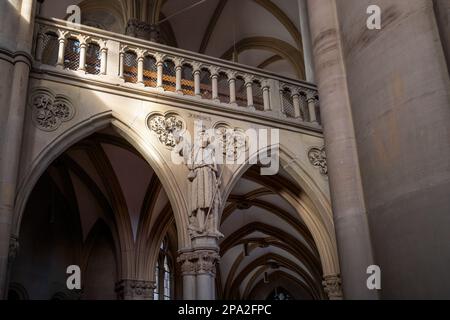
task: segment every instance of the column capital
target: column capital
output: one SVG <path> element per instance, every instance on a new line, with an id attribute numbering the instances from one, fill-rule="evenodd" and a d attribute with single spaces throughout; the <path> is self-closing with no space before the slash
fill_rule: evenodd
<path id="1" fill-rule="evenodd" d="M 185 60 L 182 58 L 177 58 L 179 57 L 173 59 L 175 66 L 175 68 L 182 68 L 183 64 Z"/>
<path id="2" fill-rule="evenodd" d="M 343 299 L 342 286 L 342 282 L 340 276 L 341 275 L 325 275 L 322 283 L 324 288 L 325 293 L 327 294 L 330 300 L 341 300 Z"/>
<path id="3" fill-rule="evenodd" d="M 237 72 L 235 71 L 230 71 L 226 72 L 229 81 L 232 80 L 236 80 L 237 74 Z"/>
<path id="4" fill-rule="evenodd" d="M 194 75 L 196 72 L 200 72 L 201 70 L 202 65 L 201 64 L 197 62 L 193 62 L 192 65 Z"/>
<path id="5" fill-rule="evenodd" d="M 211 78 L 213 77 L 217 77 L 219 76 L 220 68 L 218 67 L 210 67 L 209 69 L 211 74 Z"/>
<path id="6" fill-rule="evenodd" d="M 119 299 L 124 300 L 153 300 L 153 290 L 156 288 L 155 281 L 135 280 L 125 279 L 118 282 L 117 281 L 115 290 L 117 294 Z"/>
<path id="7" fill-rule="evenodd" d="M 59 42 L 64 41 L 68 40 L 67 39 L 68 31 L 60 30 L 58 30 L 58 38 Z"/>
<path id="8" fill-rule="evenodd" d="M 177 259 L 177 262 L 181 263 L 181 268 L 183 275 L 209 274 L 215 275 L 216 271 L 216 265 L 220 258 L 219 254 L 217 250 L 211 249 L 199 249 L 194 251 L 180 253 Z"/>
<path id="9" fill-rule="evenodd" d="M 77 38 L 80 44 L 80 48 L 82 46 L 86 47 L 88 43 L 91 38 L 89 36 L 79 35 Z"/>

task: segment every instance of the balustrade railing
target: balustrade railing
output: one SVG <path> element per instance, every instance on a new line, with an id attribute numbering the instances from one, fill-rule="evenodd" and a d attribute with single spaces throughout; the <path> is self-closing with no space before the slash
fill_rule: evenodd
<path id="1" fill-rule="evenodd" d="M 196 97 L 204 101 L 231 107 L 239 107 L 249 112 L 262 113 L 287 119 L 319 127 L 320 117 L 317 92 L 314 85 L 286 78 L 258 69 L 240 65 L 226 61 L 125 36 L 89 27 L 75 25 L 56 19 L 36 18 L 37 30 L 34 55 L 38 67 L 44 65 L 53 66 L 57 69 L 70 70 L 100 77 L 104 76 L 115 77 L 125 85 L 140 88 L 153 88 L 161 92 L 175 93 L 182 97 Z"/>

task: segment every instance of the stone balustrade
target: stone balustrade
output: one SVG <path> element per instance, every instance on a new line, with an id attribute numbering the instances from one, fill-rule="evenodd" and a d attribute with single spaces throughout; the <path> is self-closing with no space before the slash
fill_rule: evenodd
<path id="1" fill-rule="evenodd" d="M 85 26 L 79 26 L 57 19 L 36 18 L 36 30 L 34 55 L 35 61 L 34 70 L 65 73 L 72 72 L 76 73 L 78 78 L 83 77 L 89 78 L 96 77 L 98 81 L 112 82 L 124 87 L 132 87 L 136 89 L 161 94 L 174 95 L 180 99 L 197 99 L 204 103 L 232 110 L 238 109 L 253 115 L 261 115 L 304 126 L 315 131 L 321 131 L 317 90 L 313 84 L 287 78 L 258 69 L 203 55 Z"/>

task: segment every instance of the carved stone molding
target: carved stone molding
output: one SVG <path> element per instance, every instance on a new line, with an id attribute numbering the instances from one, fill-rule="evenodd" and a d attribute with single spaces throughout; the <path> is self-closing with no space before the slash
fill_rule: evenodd
<path id="1" fill-rule="evenodd" d="M 196 250 L 196 251 L 184 253 L 180 254 L 177 260 L 181 264 L 181 268 L 183 275 L 208 274 L 215 275 L 216 271 L 216 265 L 220 258 L 219 254 L 213 250 Z"/>
<path id="2" fill-rule="evenodd" d="M 116 284 L 116 288 L 115 290 L 117 294 L 119 299 L 124 300 L 149 300 L 153 299 L 153 292 L 156 287 L 155 283 L 153 281 L 133 280 L 121 280 Z"/>
<path id="3" fill-rule="evenodd" d="M 328 275 L 330 276 L 325 276 L 323 281 L 322 284 L 323 284 L 325 293 L 327 294 L 330 300 L 339 300 L 343 299 L 343 296 L 341 284 L 341 280 L 339 275 Z"/>
<path id="4" fill-rule="evenodd" d="M 314 147 L 309 150 L 308 155 L 310 162 L 313 166 L 319 169 L 321 174 L 324 175 L 328 175 L 327 160 L 325 149 L 325 147 L 317 148 L 319 147 Z"/>
<path id="5" fill-rule="evenodd" d="M 169 113 L 164 115 L 159 113 L 155 113 L 150 115 L 148 119 L 148 125 L 149 129 L 157 135 L 158 139 L 161 143 L 167 147 L 172 148 L 176 146 L 177 142 L 176 135 L 184 129 L 184 123 L 182 119 L 177 115 L 173 113 Z"/>
<path id="6" fill-rule="evenodd" d="M 44 131 L 53 131 L 58 129 L 62 123 L 70 121 L 75 116 L 75 109 L 67 96 L 60 95 L 56 95 L 48 89 L 37 89 L 32 94 L 29 102 L 32 109 L 32 118 L 35 125 L 40 129 Z"/>

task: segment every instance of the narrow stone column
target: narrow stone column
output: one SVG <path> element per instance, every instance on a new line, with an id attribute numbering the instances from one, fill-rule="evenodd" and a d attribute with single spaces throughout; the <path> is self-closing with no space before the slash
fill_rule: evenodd
<path id="1" fill-rule="evenodd" d="M 81 42 L 80 40 L 80 45 L 79 66 L 78 70 L 83 71 L 87 70 L 86 69 L 85 64 L 86 66 L 86 56 L 87 44 L 83 39 Z"/>
<path id="2" fill-rule="evenodd" d="M 248 107 L 252 107 L 254 106 L 253 93 L 253 79 L 250 77 L 249 77 L 245 79 L 245 83 L 247 98 L 247 105 Z"/>
<path id="3" fill-rule="evenodd" d="M 139 55 L 137 59 L 138 66 L 138 70 L 137 79 L 138 83 L 143 84 L 144 84 L 144 57 L 141 55 Z M 157 87 L 162 86 L 162 81 L 161 80 L 161 85 L 157 85 L 159 86 Z"/>
<path id="4" fill-rule="evenodd" d="M 303 121 L 301 112 L 300 101 L 300 96 L 298 92 L 296 91 L 294 91 L 293 95 L 292 95 L 294 111 L 294 117 Z"/>
<path id="5" fill-rule="evenodd" d="M 350 102 L 349 98 L 338 23 L 337 19 L 336 4 L 334 0 L 308 0 L 308 9 L 311 27 L 312 41 L 314 45 L 314 57 L 316 76 L 321 102 L 321 112 L 323 120 L 329 174 L 330 188 L 343 284 L 344 297 L 348 299 L 377 299 L 377 293 L 368 289 L 366 285 L 367 276 L 366 272 L 367 267 L 374 264 L 371 242 L 366 209 L 362 187 Z"/>
<path id="6" fill-rule="evenodd" d="M 156 64 L 157 68 L 157 82 L 156 87 L 160 89 L 163 89 L 163 67 L 164 63 L 162 59 L 158 59 Z"/>
<path id="7" fill-rule="evenodd" d="M 196 283 L 197 299 L 200 300 L 214 300 L 216 295 L 215 290 L 215 286 L 216 264 L 218 262 L 219 258 L 218 252 L 216 250 L 208 249 L 196 250 L 196 253 L 198 255 L 197 268 L 197 279 Z"/>
<path id="8" fill-rule="evenodd" d="M 107 66 L 108 50 L 105 44 L 101 49 L 101 59 L 100 74 L 102 75 L 106 75 L 107 73 Z"/>
<path id="9" fill-rule="evenodd" d="M 302 40 L 304 61 L 305 67 L 305 77 L 307 82 L 315 83 L 315 78 L 313 58 L 313 53 L 312 46 L 310 29 L 309 24 L 309 20 L 307 4 L 307 0 L 298 0 L 299 13 L 300 21 L 300 28 Z"/>
<path id="10" fill-rule="evenodd" d="M 118 282 L 115 289 L 117 296 L 119 300 L 153 300 L 153 293 L 156 286 L 153 281 L 133 280 L 126 279 Z"/>
<path id="11" fill-rule="evenodd" d="M 196 264 L 198 259 L 196 255 L 191 251 L 188 252 L 181 252 L 177 260 L 181 265 L 181 269 L 183 280 L 183 300 L 196 300 Z"/>
<path id="12" fill-rule="evenodd" d="M 216 70 L 213 70 L 213 73 L 211 74 L 212 88 L 212 100 L 216 101 L 217 102 L 221 100 L 219 100 L 218 87 L 218 78 L 219 76 Z"/>
<path id="13" fill-rule="evenodd" d="M 124 56 L 125 54 L 122 50 L 119 54 L 119 77 L 122 79 L 124 79 Z"/>
<path id="14" fill-rule="evenodd" d="M 181 64 L 177 64 L 176 67 L 176 92 L 182 94 L 182 68 L 183 68 Z"/>
<path id="15" fill-rule="evenodd" d="M 44 34 L 41 32 L 39 32 L 37 36 L 36 48 L 35 55 L 35 59 L 36 61 L 41 62 L 42 60 L 44 45 Z"/>
<path id="16" fill-rule="evenodd" d="M 65 49 L 67 41 L 68 40 L 64 37 L 66 36 L 60 36 L 58 39 L 59 43 L 58 52 L 57 67 L 61 68 L 65 68 L 64 67 Z"/>
<path id="17" fill-rule="evenodd" d="M 309 121 L 312 123 L 317 123 L 316 106 L 316 101 L 315 92 L 311 92 L 313 91 L 307 93 L 307 101 L 309 116 Z"/>
<path id="18" fill-rule="evenodd" d="M 201 72 L 199 68 L 194 68 L 193 75 L 194 73 L 194 90 L 195 96 L 201 97 L 200 78 L 200 74 Z"/>
<path id="19" fill-rule="evenodd" d="M 270 88 L 267 82 L 263 82 L 262 85 L 263 97 L 264 111 L 269 111 L 271 110 L 270 101 Z"/>
<path id="20" fill-rule="evenodd" d="M 230 74 L 229 77 L 228 84 L 229 82 L 230 95 L 230 99 L 229 103 L 235 105 L 236 103 L 236 78 L 234 74 Z"/>

